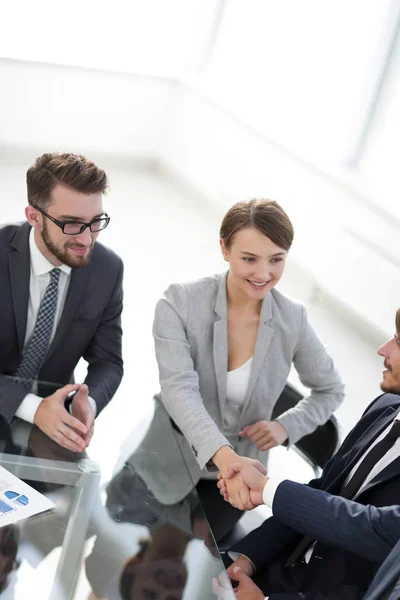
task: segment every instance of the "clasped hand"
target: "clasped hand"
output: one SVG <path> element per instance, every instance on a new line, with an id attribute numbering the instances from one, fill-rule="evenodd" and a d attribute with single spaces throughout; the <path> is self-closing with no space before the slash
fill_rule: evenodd
<path id="1" fill-rule="evenodd" d="M 267 480 L 265 467 L 257 460 L 244 457 L 237 457 L 224 471 L 218 475 L 219 480 L 217 484 L 225 500 L 230 502 L 232 506 L 241 510 L 251 510 L 262 503 L 262 490 Z"/>
<path id="2" fill-rule="evenodd" d="M 34 419 L 34 423 L 49 437 L 61 446 L 73 452 L 83 452 L 89 443 L 93 433 L 94 421 L 95 416 L 90 404 L 88 397 L 88 387 L 84 384 L 68 384 L 51 395 L 43 399 L 36 411 Z M 64 402 L 70 393 L 75 391 L 76 393 L 71 404 L 71 415 L 65 408 Z"/>

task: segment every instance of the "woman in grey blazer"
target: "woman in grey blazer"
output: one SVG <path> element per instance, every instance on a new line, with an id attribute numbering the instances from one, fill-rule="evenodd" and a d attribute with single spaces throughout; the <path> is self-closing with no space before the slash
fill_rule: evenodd
<path id="1" fill-rule="evenodd" d="M 158 458 L 158 467 L 151 484 L 151 490 L 165 502 L 174 502 L 188 494 L 187 487 L 203 478 L 213 478 L 212 470 L 224 473 L 232 462 L 253 460 L 254 465 L 262 469 L 258 460 L 260 453 L 285 442 L 292 444 L 327 420 L 344 398 L 344 387 L 331 359 L 308 320 L 305 307 L 274 289 L 283 273 L 288 252 L 293 239 L 293 227 L 287 215 L 276 202 L 267 200 L 253 200 L 236 203 L 224 217 L 220 231 L 222 255 L 229 265 L 229 272 L 182 284 L 171 284 L 157 304 L 153 328 L 161 388 L 155 399 L 167 409 L 168 418 L 156 409 L 155 421 L 160 423 L 152 428 L 153 434 L 143 442 Z M 273 408 L 286 383 L 292 363 L 310 394 L 297 405 L 271 422 Z M 170 449 L 156 450 L 167 443 L 165 430 L 169 417 L 175 427 L 180 447 L 192 477 L 178 474 Z M 239 480 L 231 482 L 230 496 L 243 499 L 246 489 Z M 146 465 L 134 465 L 145 476 Z"/>

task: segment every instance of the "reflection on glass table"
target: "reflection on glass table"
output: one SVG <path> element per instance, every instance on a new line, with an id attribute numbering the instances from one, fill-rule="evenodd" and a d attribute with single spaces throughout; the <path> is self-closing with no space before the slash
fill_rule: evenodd
<path id="1" fill-rule="evenodd" d="M 172 428 L 168 427 L 163 431 L 175 460 L 181 481 L 186 478 L 188 494 L 177 502 L 165 503 L 158 493 L 164 477 L 162 466 L 165 457 L 151 451 L 152 427 L 144 434 L 151 446 L 139 445 L 102 490 L 99 486 L 101 466 L 90 460 L 90 447 L 87 453 L 75 454 L 60 447 L 34 426 L 16 419 L 10 424 L 0 420 L 0 464 L 53 501 L 56 507 L 53 512 L 39 515 L 20 522 L 13 531 L 0 528 L 0 547 L 3 551 L 4 583 L 0 577 L 0 600 L 24 600 L 28 597 L 39 597 L 43 600 L 154 600 L 159 598 L 163 600 L 217 600 L 212 590 L 212 579 L 225 570 L 215 542 Z M 227 589 L 228 596 L 235 598 L 234 592 Z"/>

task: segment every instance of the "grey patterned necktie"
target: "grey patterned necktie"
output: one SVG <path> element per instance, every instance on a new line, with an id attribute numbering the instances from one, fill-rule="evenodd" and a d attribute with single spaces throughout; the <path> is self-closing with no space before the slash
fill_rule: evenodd
<path id="1" fill-rule="evenodd" d="M 50 281 L 46 289 L 40 305 L 34 331 L 32 336 L 25 350 L 20 364 L 14 376 L 20 379 L 20 383 L 29 391 L 32 387 L 33 382 L 37 377 L 40 369 L 48 349 L 49 342 L 53 326 L 58 294 L 58 287 L 60 272 L 60 268 L 55 268 L 50 271 Z"/>

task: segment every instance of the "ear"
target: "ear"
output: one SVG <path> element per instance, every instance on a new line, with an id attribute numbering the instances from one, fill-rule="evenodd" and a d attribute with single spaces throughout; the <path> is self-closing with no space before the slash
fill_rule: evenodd
<path id="1" fill-rule="evenodd" d="M 33 206 L 29 205 L 25 208 L 25 215 L 30 225 L 35 228 L 40 227 L 41 223 L 41 216 L 39 212 Z"/>
<path id="2" fill-rule="evenodd" d="M 223 239 L 220 239 L 220 246 L 222 254 L 223 257 L 226 262 L 229 262 L 229 252 L 226 247 Z"/>

